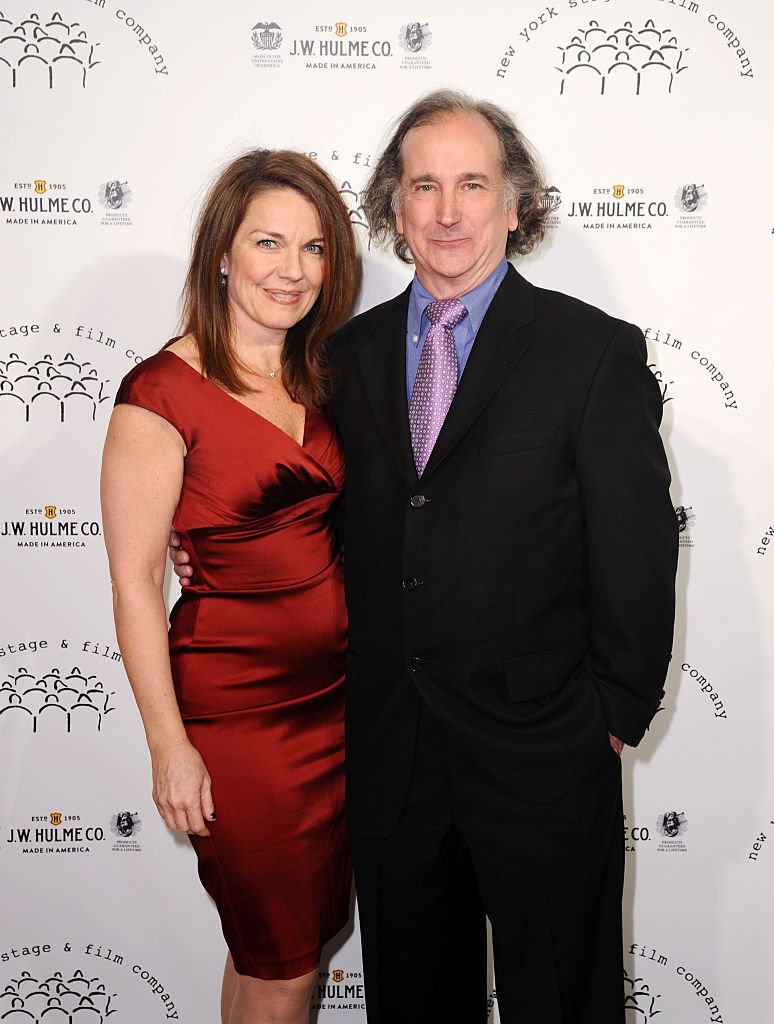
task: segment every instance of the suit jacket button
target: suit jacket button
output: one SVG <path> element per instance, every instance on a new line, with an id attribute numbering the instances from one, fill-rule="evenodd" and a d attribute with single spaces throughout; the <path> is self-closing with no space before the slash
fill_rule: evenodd
<path id="1" fill-rule="evenodd" d="M 411 506 L 415 508 L 419 508 L 423 506 L 426 502 L 425 496 L 421 494 L 416 494 L 418 495 L 413 495 L 410 499 Z"/>
<path id="2" fill-rule="evenodd" d="M 402 580 L 402 586 L 404 590 L 411 591 L 415 589 L 419 585 L 419 581 L 415 578 L 411 577 L 407 577 Z"/>
<path id="3" fill-rule="evenodd" d="M 423 662 L 422 658 L 415 656 L 411 656 L 409 659 L 409 666 L 412 672 L 416 672 L 420 671 L 423 667 Z"/>

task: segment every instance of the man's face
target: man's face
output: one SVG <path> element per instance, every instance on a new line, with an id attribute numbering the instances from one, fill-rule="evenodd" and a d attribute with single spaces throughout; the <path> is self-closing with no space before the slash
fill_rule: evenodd
<path id="1" fill-rule="evenodd" d="M 400 211 L 396 218 L 397 230 L 405 239 L 411 251 L 421 283 L 437 299 L 460 296 L 480 284 L 504 257 L 508 233 L 518 226 L 517 208 L 506 210 L 504 181 L 497 136 L 486 120 L 478 114 L 450 114 L 432 123 L 410 129 L 403 142 Z"/>

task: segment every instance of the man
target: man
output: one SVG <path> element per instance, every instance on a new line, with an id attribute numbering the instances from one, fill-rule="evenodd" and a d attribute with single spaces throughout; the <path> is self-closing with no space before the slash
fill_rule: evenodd
<path id="1" fill-rule="evenodd" d="M 343 534 L 350 629 L 347 742 L 347 795 L 363 941 L 368 1020 L 373 1024 L 485 1021 L 485 913 L 491 919 L 499 1010 L 503 1024 L 620 1024 L 624 1021 L 620 905 L 624 868 L 619 749 L 639 742 L 658 706 L 671 649 L 677 532 L 659 426 L 662 403 L 639 330 L 567 296 L 531 287 L 504 259 L 530 249 L 543 235 L 542 185 L 525 141 L 503 110 L 449 91 L 423 98 L 403 115 L 365 191 L 364 206 L 375 238 L 392 242 L 399 257 L 413 259 L 417 273 L 407 292 L 351 320 L 334 345 L 339 384 L 334 409 L 345 447 L 347 471 Z M 422 363 L 431 335 L 441 346 Z"/>
<path id="2" fill-rule="evenodd" d="M 334 409 L 346 452 L 347 482 L 343 523 L 350 636 L 347 725 L 347 797 L 361 924 L 369 1024 L 483 1024 L 486 1018 L 486 915 L 491 920 L 499 1011 L 503 1024 L 624 1024 L 621 915 L 623 836 L 619 754 L 624 743 L 638 744 L 658 706 L 671 647 L 677 536 L 667 465 L 658 432 L 662 402 L 640 330 L 567 296 L 534 288 L 506 263 L 506 256 L 527 252 L 543 237 L 543 188 L 530 150 L 508 115 L 495 106 L 446 90 L 424 97 L 403 115 L 363 195 L 374 238 L 391 241 L 398 257 L 415 262 L 416 276 L 405 293 L 350 321 L 332 346 L 338 379 Z"/>

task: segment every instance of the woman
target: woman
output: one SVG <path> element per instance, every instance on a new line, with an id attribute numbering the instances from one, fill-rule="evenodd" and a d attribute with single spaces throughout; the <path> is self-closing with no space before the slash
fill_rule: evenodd
<path id="1" fill-rule="evenodd" d="M 343 669 L 346 617 L 331 511 L 343 484 L 343 459 L 327 411 L 324 342 L 349 314 L 356 286 L 357 258 L 350 220 L 334 184 L 313 161 L 293 152 L 254 151 L 232 162 L 215 183 L 200 215 L 185 289 L 184 334 L 130 372 L 119 390 L 105 445 L 102 479 L 104 529 L 110 564 L 117 632 L 125 666 L 143 719 L 152 759 L 154 800 L 167 825 L 190 834 L 203 884 L 216 903 L 229 949 L 221 1001 L 224 1024 L 305 1021 L 321 947 L 347 921 L 351 872 L 343 813 Z M 162 589 L 168 537 L 172 525 L 191 554 L 194 573 L 172 612 L 168 636 Z"/>

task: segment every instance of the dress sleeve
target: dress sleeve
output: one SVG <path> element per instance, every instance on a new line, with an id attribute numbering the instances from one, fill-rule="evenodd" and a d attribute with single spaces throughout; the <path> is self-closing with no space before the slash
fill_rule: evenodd
<path id="1" fill-rule="evenodd" d="M 186 415 L 186 404 L 185 397 L 188 391 L 186 380 L 177 372 L 179 368 L 174 363 L 181 361 L 174 354 L 162 351 L 138 364 L 122 380 L 114 404 L 130 404 L 146 409 L 160 416 L 171 424 L 183 438 L 186 446 L 190 448 L 190 416 Z"/>

